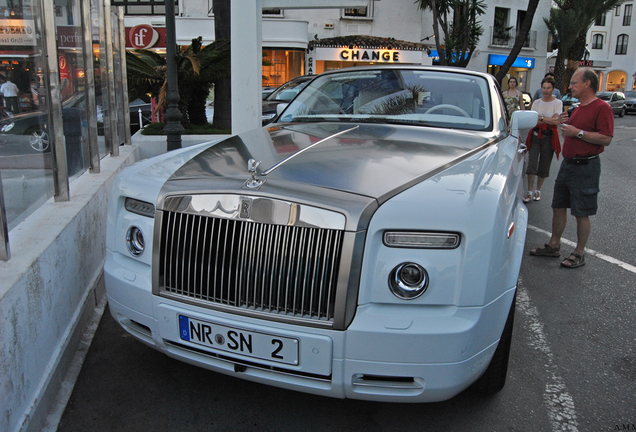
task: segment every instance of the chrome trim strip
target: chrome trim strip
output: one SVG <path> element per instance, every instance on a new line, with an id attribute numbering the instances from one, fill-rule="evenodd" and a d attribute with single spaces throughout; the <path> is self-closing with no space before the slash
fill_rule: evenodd
<path id="1" fill-rule="evenodd" d="M 343 214 L 313 206 L 275 199 L 258 197 L 250 197 L 252 210 L 249 217 L 241 217 L 241 207 L 242 199 L 249 198 L 242 195 L 228 194 L 201 194 L 199 195 L 169 196 L 165 200 L 163 210 L 188 214 L 207 216 L 225 219 L 237 219 L 268 224 L 292 226 L 300 226 L 341 230 L 345 228 L 346 219 Z"/>
<path id="2" fill-rule="evenodd" d="M 271 321 L 283 323 L 301 325 L 307 327 L 313 327 L 329 329 L 333 328 L 333 324 L 331 321 L 319 320 L 312 320 L 273 314 L 274 313 L 265 313 L 258 311 L 248 310 L 244 308 L 216 303 L 212 303 L 183 295 L 161 291 L 161 296 L 170 299 L 183 303 L 206 308 L 211 310 L 254 318 L 261 319 L 266 318 Z"/>

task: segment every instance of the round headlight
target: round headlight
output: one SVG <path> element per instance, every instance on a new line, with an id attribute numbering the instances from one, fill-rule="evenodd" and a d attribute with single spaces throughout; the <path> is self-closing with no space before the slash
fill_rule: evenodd
<path id="1" fill-rule="evenodd" d="M 393 269 L 389 278 L 389 285 L 393 294 L 402 299 L 408 300 L 417 298 L 425 292 L 427 288 L 429 279 L 426 270 L 418 264 L 414 263 L 402 263 Z"/>
<path id="2" fill-rule="evenodd" d="M 138 256 L 142 254 L 144 250 L 145 246 L 145 242 L 143 234 L 140 228 L 135 226 L 131 226 L 128 230 L 126 236 L 126 244 L 129 251 L 133 256 Z"/>

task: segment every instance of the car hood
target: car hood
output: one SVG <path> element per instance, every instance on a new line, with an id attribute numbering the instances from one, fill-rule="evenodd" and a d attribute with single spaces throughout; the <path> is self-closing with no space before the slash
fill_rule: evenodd
<path id="1" fill-rule="evenodd" d="M 496 140 L 493 135 L 476 132 L 394 125 L 335 123 L 305 123 L 301 124 L 280 124 L 235 136 L 220 142 L 197 155 L 178 169 L 165 184 L 164 193 L 188 190 L 226 190 L 230 188 L 251 192 L 244 185 L 251 177 L 247 167 L 249 158 L 261 161 L 255 177 L 266 181 L 258 190 L 262 193 L 272 193 L 274 187 L 328 189 L 372 198 L 381 203 L 397 193 L 463 160 Z M 294 156 L 266 175 L 263 173 L 291 156 Z"/>

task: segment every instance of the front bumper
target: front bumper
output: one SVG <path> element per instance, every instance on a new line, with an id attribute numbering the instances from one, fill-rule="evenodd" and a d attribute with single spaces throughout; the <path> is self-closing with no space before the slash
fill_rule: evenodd
<path id="1" fill-rule="evenodd" d="M 431 402 L 449 399 L 464 390 L 480 376 L 489 364 L 504 326 L 514 295 L 514 286 L 492 302 L 482 307 L 416 306 L 374 304 L 359 306 L 353 321 L 345 331 L 314 328 L 227 314 L 151 295 L 150 268 L 108 251 L 105 267 L 105 278 L 110 309 L 113 316 L 123 328 L 142 342 L 174 358 L 215 371 L 269 385 L 331 397 L 397 402 Z M 218 351 L 179 339 L 179 315 L 241 329 L 298 339 L 298 365 L 281 364 L 252 358 L 241 354 Z"/>

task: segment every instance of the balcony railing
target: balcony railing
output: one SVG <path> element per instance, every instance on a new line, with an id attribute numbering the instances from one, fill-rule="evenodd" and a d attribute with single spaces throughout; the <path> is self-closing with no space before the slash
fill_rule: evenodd
<path id="1" fill-rule="evenodd" d="M 490 46 L 499 47 L 512 48 L 518 35 L 516 28 L 506 29 L 490 27 Z M 530 31 L 527 39 L 522 48 L 531 49 L 536 49 L 537 31 Z"/>

